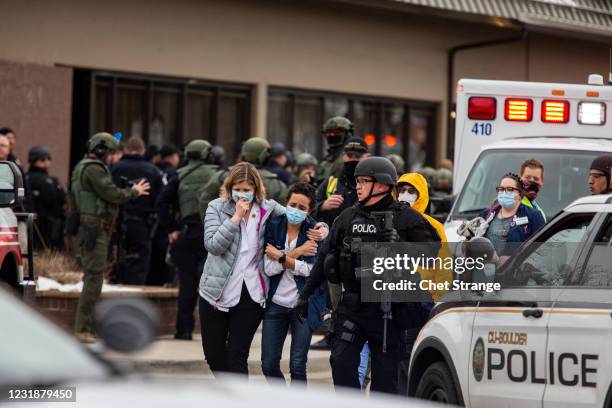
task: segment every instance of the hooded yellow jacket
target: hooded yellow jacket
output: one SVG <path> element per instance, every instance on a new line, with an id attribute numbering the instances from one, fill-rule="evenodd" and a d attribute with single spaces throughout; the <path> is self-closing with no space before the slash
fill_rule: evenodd
<path id="1" fill-rule="evenodd" d="M 441 240 L 442 245 L 438 253 L 438 257 L 445 259 L 452 256 L 447 244 L 447 238 L 443 226 L 439 221 L 424 213 L 429 203 L 429 194 L 426 180 L 420 173 L 406 173 L 401 176 L 398 181 L 398 186 L 404 183 L 410 184 L 418 191 L 419 197 L 411 207 L 421 213 L 436 230 Z M 419 270 L 422 280 L 430 280 L 437 283 L 445 282 L 449 282 L 449 286 L 452 279 L 452 270 L 444 268 L 442 269 L 423 269 Z M 447 292 L 443 290 L 432 290 L 431 293 L 434 300 L 437 301 Z"/>

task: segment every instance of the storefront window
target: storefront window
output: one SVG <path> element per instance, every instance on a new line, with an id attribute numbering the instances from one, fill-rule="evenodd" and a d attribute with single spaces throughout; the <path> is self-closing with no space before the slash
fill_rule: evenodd
<path id="1" fill-rule="evenodd" d="M 87 71 L 79 71 L 90 75 L 94 82 L 93 113 L 89 127 L 95 131 L 122 131 L 124 140 L 132 136 L 140 136 L 149 144 L 160 146 L 170 143 L 183 145 L 196 138 L 203 138 L 214 144 L 220 144 L 226 151 L 226 156 L 234 158 L 238 153 L 242 142 L 250 137 L 251 99 L 251 88 L 247 86 L 180 79 L 103 73 Z"/>
<path id="2" fill-rule="evenodd" d="M 282 142 L 296 154 L 306 151 L 321 158 L 325 155 L 326 147 L 325 141 L 321 134 L 322 124 L 328 119 L 334 116 L 345 116 L 354 122 L 354 135 L 364 138 L 372 153 L 380 155 L 399 154 L 407 163 L 412 161 L 416 165 L 410 165 L 406 168 L 419 168 L 424 165 L 434 165 L 436 140 L 434 132 L 435 103 L 417 102 L 353 95 L 342 95 L 310 92 L 277 88 L 270 88 L 269 93 L 267 118 L 268 122 L 268 137 L 271 142 Z"/>
<path id="3" fill-rule="evenodd" d="M 304 152 L 308 152 L 317 156 L 321 156 L 321 149 L 322 145 L 320 141 L 322 139 L 320 122 L 321 118 L 321 101 L 315 97 L 296 97 L 296 103 L 295 130 L 293 142 L 293 153 L 298 154 Z"/>
<path id="4" fill-rule="evenodd" d="M 149 131 L 149 143 L 161 146 L 165 144 L 172 143 L 176 140 L 177 136 L 178 109 L 180 92 L 180 88 L 163 87 L 159 87 L 153 90 L 153 114 Z"/>

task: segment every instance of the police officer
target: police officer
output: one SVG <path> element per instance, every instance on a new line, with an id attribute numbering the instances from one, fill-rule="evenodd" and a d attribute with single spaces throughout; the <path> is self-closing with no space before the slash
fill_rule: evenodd
<path id="1" fill-rule="evenodd" d="M 162 181 L 164 186 L 168 184 L 169 180 L 173 178 L 180 163 L 180 152 L 174 145 L 168 144 L 163 146 L 160 150 L 160 160 L 156 165 L 162 174 Z"/>
<path id="2" fill-rule="evenodd" d="M 325 222 L 329 225 L 332 225 L 334 221 L 344 209 L 352 207 L 357 201 L 356 183 L 354 174 L 356 167 L 360 160 L 368 154 L 368 149 L 364 140 L 356 137 L 351 137 L 347 142 L 343 150 L 343 167 L 339 177 L 331 175 L 318 187 L 316 196 L 317 202 L 313 215 L 317 220 Z M 332 310 L 336 309 L 339 301 L 342 289 L 340 285 L 328 282 L 328 298 L 330 303 L 328 305 Z M 331 345 L 330 333 L 326 333 L 323 339 L 311 345 L 311 349 L 322 350 L 330 349 Z"/>
<path id="3" fill-rule="evenodd" d="M 298 181 L 308 183 L 315 186 L 316 180 L 316 173 L 318 164 L 318 160 L 312 155 L 309 153 L 306 152 L 298 154 L 295 160 L 296 174 Z"/>
<path id="4" fill-rule="evenodd" d="M 286 184 L 281 181 L 278 176 L 263 167 L 269 158 L 270 150 L 270 144 L 265 138 L 253 137 L 244 142 L 241 149 L 240 160 L 248 162 L 255 165 L 262 176 L 266 192 L 266 198 L 271 199 L 283 204 L 286 198 L 288 189 Z M 208 203 L 219 196 L 219 192 L 225 178 L 229 172 L 226 168 L 217 172 L 205 187 L 199 199 L 201 217 L 204 217 Z"/>
<path id="5" fill-rule="evenodd" d="M 360 266 L 360 255 L 346 257 L 344 251 L 358 238 L 365 242 L 433 242 L 432 251 L 438 249 L 440 240 L 436 232 L 420 214 L 408 206 L 395 202 L 392 191 L 397 181 L 397 173 L 392 163 L 384 157 L 370 157 L 361 161 L 356 168 L 358 203 L 342 212 L 336 220 L 311 272 L 311 276 L 300 295 L 297 307 L 298 316 L 307 315 L 308 298 L 326 277 L 343 285 L 344 291 L 336 313 L 330 360 L 334 385 L 359 388 L 358 369 L 361 351 L 366 340 L 370 348 L 372 375 L 371 390 L 389 393 L 397 393 L 397 374 L 398 364 L 401 359 L 400 340 L 403 331 L 410 329 L 414 336 L 423 322 L 422 315 L 413 304 L 393 303 L 392 317 L 387 326 L 383 321 L 384 314 L 381 303 L 362 303 L 360 281 L 353 272 Z M 383 230 L 377 221 L 374 211 L 393 211 L 393 228 Z M 340 263 L 340 259 L 348 260 Z"/>
<path id="6" fill-rule="evenodd" d="M 60 251 L 64 249 L 64 226 L 65 218 L 64 207 L 66 200 L 66 193 L 56 177 L 53 177 L 48 174 L 48 170 L 51 164 L 51 155 L 49 150 L 44 146 L 37 145 L 30 149 L 28 156 L 28 161 L 30 166 L 27 175 L 28 182 L 30 186 L 34 208 L 32 209 L 37 215 L 36 221 L 35 244 L 37 248 L 42 248 Z"/>
<path id="7" fill-rule="evenodd" d="M 345 209 L 354 205 L 357 201 L 355 174 L 356 167 L 361 159 L 368 155 L 368 148 L 364 140 L 356 137 L 353 137 L 348 140 L 343 149 L 342 159 L 343 163 L 342 169 L 339 176 L 331 175 L 318 186 L 317 193 L 317 201 L 314 216 L 317 220 L 324 221 L 330 226 L 336 217 Z"/>
<path id="8" fill-rule="evenodd" d="M 169 233 L 170 253 L 172 261 L 177 270 L 179 281 L 179 295 L 175 339 L 186 340 L 191 340 L 194 327 L 194 312 L 198 295 L 197 290 L 206 254 L 203 243 L 203 226 L 198 207 L 198 197 L 203 186 L 207 184 L 220 168 L 216 165 L 209 164 L 211 144 L 204 140 L 198 139 L 190 142 L 185 149 L 187 164 L 178 170 L 176 175 L 163 190 L 157 203 L 157 214 L 162 225 Z M 174 218 L 172 207 L 178 202 L 178 217 Z M 179 222 L 174 221 L 178 218 Z"/>
<path id="9" fill-rule="evenodd" d="M 353 135 L 354 125 L 349 119 L 339 116 L 331 118 L 325 122 L 322 129 L 322 133 L 326 139 L 327 143 L 327 153 L 323 161 L 321 162 L 317 171 L 317 185 L 325 181 L 329 176 L 333 175 L 339 177 L 342 167 L 342 158 L 343 148 L 349 138 Z"/>
<path id="10" fill-rule="evenodd" d="M 144 155 L 146 150 L 144 142 L 140 137 L 134 136 L 126 140 L 123 158 L 111 167 L 111 173 L 115 184 L 121 187 L 126 187 L 140 180 L 146 180 L 151 186 L 149 194 L 127 203 L 122 207 L 120 233 L 120 255 L 118 260 L 116 281 L 123 284 L 140 285 L 146 284 L 151 258 L 152 230 L 156 221 L 155 212 L 155 202 L 162 188 L 162 177 L 160 171 L 154 165 L 147 161 Z"/>
<path id="11" fill-rule="evenodd" d="M 394 154 L 389 154 L 385 157 L 389 159 L 394 165 L 398 174 L 403 174 L 405 171 L 405 161 L 400 155 L 393 153 Z"/>
<path id="12" fill-rule="evenodd" d="M 140 180 L 128 188 L 119 188 L 114 184 L 109 170 L 107 166 L 110 161 L 111 155 L 117 148 L 118 142 L 113 136 L 107 133 L 97 133 L 90 138 L 87 144 L 87 154 L 74 168 L 71 181 L 71 192 L 78 216 L 79 223 L 77 235 L 77 240 L 79 244 L 80 262 L 84 273 L 83 278 L 83 286 L 77 308 L 75 324 L 75 331 L 79 339 L 86 342 L 94 341 L 93 330 L 93 316 L 95 304 L 101 292 L 103 280 L 103 275 L 106 270 L 110 230 L 118 205 L 123 204 L 140 196 L 146 196 L 151 185 L 145 180 Z"/>
<path id="13" fill-rule="evenodd" d="M 277 175 L 280 180 L 287 185 L 292 184 L 295 180 L 295 176 L 290 172 L 286 170 L 289 159 L 288 151 L 283 143 L 274 143 L 270 148 L 269 156 L 266 164 L 265 169 Z"/>

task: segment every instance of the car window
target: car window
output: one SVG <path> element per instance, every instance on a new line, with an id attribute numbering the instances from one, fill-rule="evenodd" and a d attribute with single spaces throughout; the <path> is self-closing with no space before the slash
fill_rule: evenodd
<path id="1" fill-rule="evenodd" d="M 109 369 L 102 363 L 84 349 L 82 345 L 77 342 L 33 310 L 23 304 L 19 299 L 0 288 L 0 345 L 0 385 L 12 385 L 51 384 L 104 377 L 108 375 Z"/>
<path id="2" fill-rule="evenodd" d="M 612 215 L 609 215 L 607 221 L 603 224 L 604 226 L 597 235 L 586 261 L 580 278 L 579 285 L 583 286 L 596 288 L 601 287 L 612 287 Z"/>
<path id="3" fill-rule="evenodd" d="M 523 286 L 559 286 L 565 283 L 573 271 L 574 258 L 586 234 L 588 228 L 596 213 L 585 213 L 583 214 L 572 214 L 557 221 L 554 226 L 535 241 L 525 246 L 523 254 L 517 254 L 517 262 L 513 265 L 505 282 L 507 284 Z"/>

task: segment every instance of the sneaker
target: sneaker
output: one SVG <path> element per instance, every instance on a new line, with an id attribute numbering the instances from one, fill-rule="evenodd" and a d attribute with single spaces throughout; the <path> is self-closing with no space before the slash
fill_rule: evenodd
<path id="1" fill-rule="evenodd" d="M 190 333 L 180 333 L 178 332 L 174 334 L 174 339 L 181 340 L 192 340 L 192 334 Z"/>
<path id="2" fill-rule="evenodd" d="M 330 336 L 325 336 L 324 338 L 316 342 L 311 344 L 310 349 L 313 350 L 331 350 L 331 343 L 329 337 Z"/>
<path id="3" fill-rule="evenodd" d="M 96 337 L 93 333 L 87 332 L 81 332 L 79 333 L 75 333 L 75 336 L 79 342 L 86 344 L 91 344 L 96 342 Z"/>

